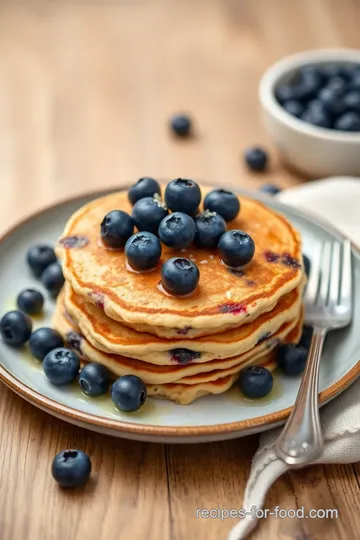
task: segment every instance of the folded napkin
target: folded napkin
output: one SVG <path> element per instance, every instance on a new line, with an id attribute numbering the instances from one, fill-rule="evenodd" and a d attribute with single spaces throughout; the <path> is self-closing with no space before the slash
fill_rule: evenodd
<path id="1" fill-rule="evenodd" d="M 360 200 L 360 178 L 337 177 L 309 183 L 280 193 L 276 198 L 282 202 L 309 211 L 331 222 L 360 246 L 360 224 L 358 204 Z M 325 448 L 323 455 L 313 463 L 350 463 L 360 461 L 360 379 L 348 389 L 321 410 L 321 422 L 324 436 Z M 283 428 L 279 428 L 263 433 L 260 438 L 259 448 L 253 459 L 250 475 L 245 492 L 242 507 L 248 511 L 253 507 L 262 508 L 264 504 L 267 492 L 276 479 L 288 470 L 288 466 L 276 457 L 273 445 Z M 237 523 L 229 533 L 228 540 L 240 540 L 244 538 L 256 527 L 258 520 L 253 518 L 249 515 Z"/>

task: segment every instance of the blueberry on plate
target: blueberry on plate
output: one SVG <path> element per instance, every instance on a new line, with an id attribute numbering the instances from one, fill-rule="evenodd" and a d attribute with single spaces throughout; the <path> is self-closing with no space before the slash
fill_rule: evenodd
<path id="1" fill-rule="evenodd" d="M 165 262 L 161 271 L 161 283 L 166 292 L 175 296 L 188 294 L 194 291 L 198 285 L 200 275 L 199 270 L 195 263 L 185 258 L 175 257 Z"/>
<path id="2" fill-rule="evenodd" d="M 14 347 L 19 347 L 25 344 L 30 339 L 32 328 L 32 321 L 28 316 L 21 311 L 14 310 L 7 313 L 0 319 L 0 333 L 5 343 Z"/>
<path id="3" fill-rule="evenodd" d="M 124 375 L 115 381 L 111 387 L 110 393 L 112 401 L 119 410 L 125 412 L 132 412 L 141 408 L 145 403 L 147 396 L 147 390 L 143 381 L 138 377 L 134 375 Z"/>
<path id="4" fill-rule="evenodd" d="M 268 161 L 268 157 L 266 151 L 259 147 L 252 147 L 245 151 L 245 162 L 250 170 L 258 172 L 264 171 L 267 167 Z"/>
<path id="5" fill-rule="evenodd" d="M 158 183 L 155 179 L 148 177 L 143 177 L 138 180 L 133 186 L 129 188 L 128 193 L 128 198 L 131 204 L 133 205 L 139 200 L 146 197 L 154 197 L 157 193 L 159 196 L 161 192 L 160 187 Z"/>
<path id="6" fill-rule="evenodd" d="M 205 196 L 204 203 L 204 209 L 218 214 L 227 222 L 232 221 L 238 214 L 240 210 L 240 203 L 238 197 L 232 192 L 222 189 L 218 189 L 210 192 Z"/>
<path id="7" fill-rule="evenodd" d="M 310 273 L 311 266 L 311 262 L 308 256 L 304 254 L 303 255 L 303 260 L 305 272 L 307 277 L 309 277 Z"/>
<path id="8" fill-rule="evenodd" d="M 161 257 L 162 249 L 159 239 L 153 234 L 149 232 L 139 232 L 130 237 L 125 246 L 125 253 L 130 267 L 136 271 L 143 271 L 152 269 L 157 265 Z"/>
<path id="9" fill-rule="evenodd" d="M 259 189 L 259 191 L 267 194 L 272 196 L 278 194 L 280 191 L 281 193 L 281 188 L 272 184 L 264 184 L 266 185 L 262 185 Z"/>
<path id="10" fill-rule="evenodd" d="M 63 285 L 65 280 L 63 275 L 61 266 L 58 262 L 54 262 L 47 266 L 42 275 L 41 280 L 44 286 L 49 293 L 51 297 L 56 298 L 58 295 Z"/>
<path id="11" fill-rule="evenodd" d="M 283 105 L 283 108 L 290 114 L 295 117 L 299 117 L 303 114 L 304 110 L 304 107 L 300 101 L 292 100 L 288 100 L 290 101 L 286 101 Z"/>
<path id="12" fill-rule="evenodd" d="M 304 325 L 302 335 L 299 344 L 300 346 L 306 348 L 304 349 L 308 349 L 310 348 L 311 340 L 312 340 L 313 328 L 310 326 Z"/>
<path id="13" fill-rule="evenodd" d="M 113 248 L 123 248 L 126 242 L 134 232 L 134 223 L 131 217 L 126 212 L 119 210 L 113 210 L 106 214 L 101 223 L 100 231 L 102 242 L 107 246 Z"/>
<path id="14" fill-rule="evenodd" d="M 63 339 L 59 332 L 54 329 L 47 327 L 43 327 L 34 331 L 31 336 L 29 342 L 29 346 L 31 354 L 36 358 L 41 361 L 43 360 L 48 353 L 52 350 L 63 346 L 64 344 Z"/>
<path id="15" fill-rule="evenodd" d="M 340 131 L 355 132 L 360 131 L 360 115 L 354 112 L 348 112 L 337 118 L 334 124 L 334 128 Z"/>
<path id="16" fill-rule="evenodd" d="M 251 261 L 255 252 L 255 245 L 253 239 L 248 234 L 243 231 L 237 230 L 232 230 L 225 233 L 221 238 L 218 246 L 222 257 L 223 261 L 227 266 L 237 268 L 245 265 Z"/>
<path id="17" fill-rule="evenodd" d="M 201 192 L 199 186 L 192 180 L 179 178 L 171 181 L 167 186 L 165 190 L 165 199 L 167 207 L 174 212 L 182 212 L 192 216 L 196 214 L 199 205 L 201 201 Z"/>
<path id="18" fill-rule="evenodd" d="M 107 369 L 102 365 L 98 363 L 93 362 L 85 365 L 80 372 L 79 377 L 79 384 L 83 392 L 87 395 L 92 397 L 101 395 L 107 392 L 110 385 L 110 375 Z"/>
<path id="19" fill-rule="evenodd" d="M 52 464 L 52 475 L 55 480 L 61 487 L 68 488 L 75 488 L 84 485 L 88 479 L 91 473 L 91 461 L 87 454 L 79 450 L 72 449 L 68 450 L 64 450 L 58 453 L 54 458 Z"/>
<path id="20" fill-rule="evenodd" d="M 224 218 L 215 212 L 205 210 L 205 212 L 201 213 L 195 220 L 196 231 L 195 242 L 198 247 L 202 248 L 213 249 L 217 248 L 220 238 L 226 231 L 227 227 Z"/>
<path id="21" fill-rule="evenodd" d="M 17 305 L 20 310 L 29 315 L 36 315 L 40 314 L 43 308 L 44 301 L 44 297 L 39 291 L 32 289 L 26 289 L 19 294 L 17 298 Z"/>
<path id="22" fill-rule="evenodd" d="M 169 247 L 177 249 L 183 249 L 189 246 L 193 241 L 195 237 L 196 231 L 194 220 L 189 215 L 179 212 L 174 212 L 164 218 L 160 224 L 158 232 L 159 237 L 162 242 Z"/>
<path id="23" fill-rule="evenodd" d="M 277 364 L 280 370 L 285 374 L 291 376 L 296 376 L 302 373 L 304 370 L 308 354 L 308 350 L 304 347 L 299 345 L 289 344 L 283 344 L 278 348 L 277 353 Z"/>
<path id="24" fill-rule="evenodd" d="M 69 349 L 62 347 L 51 350 L 46 356 L 43 361 L 43 369 L 45 374 L 51 383 L 58 386 L 69 384 L 74 381 L 78 374 L 80 369 L 80 360 L 78 355 Z"/>
<path id="25" fill-rule="evenodd" d="M 159 196 L 153 197 L 146 197 L 139 200 L 134 205 L 132 213 L 132 218 L 138 230 L 150 232 L 156 235 L 158 233 L 158 229 L 161 222 L 168 213 L 167 207 L 161 200 Z"/>
<path id="26" fill-rule="evenodd" d="M 181 137 L 186 137 L 191 134 L 192 124 L 190 117 L 184 114 L 177 114 L 172 117 L 170 121 L 170 126 L 173 132 L 177 135 Z"/>
<path id="27" fill-rule="evenodd" d="M 52 246 L 45 244 L 39 244 L 31 247 L 27 253 L 27 262 L 31 270 L 36 277 L 40 277 L 47 266 L 57 261 L 56 255 Z"/>
<path id="28" fill-rule="evenodd" d="M 241 370 L 238 381 L 238 385 L 245 396 L 252 399 L 262 398 L 268 395 L 271 391 L 273 387 L 273 377 L 271 372 L 263 366 L 249 366 Z"/>

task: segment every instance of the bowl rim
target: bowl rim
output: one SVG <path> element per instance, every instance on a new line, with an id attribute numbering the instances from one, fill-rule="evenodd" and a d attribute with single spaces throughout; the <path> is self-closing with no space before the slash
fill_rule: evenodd
<path id="1" fill-rule="evenodd" d="M 266 70 L 261 79 L 259 85 L 259 98 L 263 108 L 278 121 L 294 131 L 320 139 L 335 142 L 360 143 L 360 132 L 350 132 L 338 131 L 311 125 L 293 116 L 282 107 L 275 98 L 274 89 L 280 79 L 285 75 L 310 63 L 315 64 L 321 64 L 335 62 L 339 61 L 345 63 L 360 63 L 360 49 L 340 48 L 326 48 L 322 49 L 315 49 L 293 54 L 285 57 L 276 62 Z"/>

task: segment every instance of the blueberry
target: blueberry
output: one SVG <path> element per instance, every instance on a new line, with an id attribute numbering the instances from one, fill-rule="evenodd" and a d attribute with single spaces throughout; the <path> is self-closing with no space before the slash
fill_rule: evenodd
<path id="1" fill-rule="evenodd" d="M 336 63 L 332 63 L 334 64 L 329 64 L 322 66 L 322 72 L 323 76 L 329 79 L 336 77 L 340 77 L 342 78 L 346 76 L 346 70 L 343 65 Z"/>
<path id="2" fill-rule="evenodd" d="M 123 248 L 126 242 L 134 232 L 134 223 L 131 217 L 126 212 L 119 210 L 113 210 L 108 213 L 101 222 L 100 231 L 102 240 L 105 245 L 112 248 Z"/>
<path id="3" fill-rule="evenodd" d="M 69 349 L 63 347 L 59 347 L 50 351 L 45 357 L 43 361 L 43 365 L 44 373 L 52 384 L 60 386 L 68 384 L 74 381 L 79 372 L 80 366 L 80 360 L 77 354 Z"/>
<path id="4" fill-rule="evenodd" d="M 238 230 L 232 230 L 225 233 L 221 238 L 219 244 L 219 248 L 223 261 L 227 266 L 234 267 L 238 267 L 243 266 L 250 262 L 254 255 L 255 251 L 255 245 L 253 239 L 245 232 Z"/>
<path id="5" fill-rule="evenodd" d="M 302 335 L 299 344 L 302 348 L 308 349 L 310 348 L 311 340 L 312 340 L 313 328 L 310 326 L 304 325 Z"/>
<path id="6" fill-rule="evenodd" d="M 193 241 L 195 237 L 196 231 L 194 220 L 188 215 L 180 212 L 176 212 L 164 218 L 160 224 L 158 232 L 161 241 L 167 246 L 178 249 L 183 249 L 189 246 Z"/>
<path id="7" fill-rule="evenodd" d="M 52 297 L 55 298 L 57 297 L 64 283 L 64 278 L 60 264 L 58 262 L 54 262 L 49 265 L 44 271 L 41 277 L 41 280 L 44 286 Z"/>
<path id="8" fill-rule="evenodd" d="M 58 348 L 63 346 L 64 342 L 62 337 L 59 332 L 51 328 L 47 327 L 43 327 L 34 331 L 30 337 L 29 346 L 31 354 L 37 359 L 42 361 L 48 353 L 54 349 Z"/>
<path id="9" fill-rule="evenodd" d="M 317 97 L 318 100 L 323 103 L 324 106 L 329 113 L 336 115 L 340 113 L 344 110 L 343 97 L 344 92 L 344 88 L 339 87 L 335 86 L 327 86 L 322 89 L 319 93 Z"/>
<path id="10" fill-rule="evenodd" d="M 297 86 L 290 84 L 282 84 L 277 87 L 275 91 L 275 96 L 277 100 L 280 104 L 282 104 L 287 101 L 292 100 L 297 100 L 298 98 Z"/>
<path id="11" fill-rule="evenodd" d="M 72 450 L 64 450 L 58 453 L 54 458 L 52 464 L 52 475 L 55 480 L 61 487 L 68 488 L 74 488 L 85 484 L 91 473 L 91 461 L 87 454 L 79 450 L 70 449 Z"/>
<path id="12" fill-rule="evenodd" d="M 215 212 L 211 212 L 207 209 L 195 219 L 196 231 L 195 242 L 198 247 L 212 249 L 217 248 L 220 238 L 226 231 L 227 226 L 225 220 L 220 215 Z"/>
<path id="13" fill-rule="evenodd" d="M 170 126 L 172 130 L 175 134 L 179 136 L 184 137 L 188 136 L 191 132 L 192 124 L 191 120 L 188 115 L 182 114 L 177 114 L 172 117 L 170 121 Z"/>
<path id="14" fill-rule="evenodd" d="M 245 396 L 252 399 L 261 398 L 267 396 L 271 391 L 273 387 L 273 377 L 271 372 L 263 366 L 250 366 L 243 369 L 240 373 L 238 381 L 238 385 Z"/>
<path id="15" fill-rule="evenodd" d="M 305 111 L 301 118 L 305 122 L 318 127 L 327 128 L 331 128 L 331 120 L 329 115 L 326 111 L 321 109 L 322 108 L 317 109 L 313 108 L 315 109 L 310 109 Z"/>
<path id="16" fill-rule="evenodd" d="M 300 101 L 293 100 L 289 100 L 283 104 L 284 109 L 290 114 L 295 117 L 299 117 L 303 114 L 304 110 L 304 107 Z"/>
<path id="17" fill-rule="evenodd" d="M 258 147 L 253 147 L 246 150 L 245 155 L 245 162 L 250 170 L 260 172 L 265 170 L 267 166 L 268 162 L 268 157 L 266 152 L 262 148 Z"/>
<path id="18" fill-rule="evenodd" d="M 133 205 L 139 200 L 146 197 L 152 197 L 156 194 L 160 195 L 161 191 L 160 192 L 160 187 L 158 183 L 155 179 L 148 177 L 143 177 L 138 180 L 133 186 L 129 188 L 128 193 L 128 198 L 131 204 Z"/>
<path id="19" fill-rule="evenodd" d="M 107 369 L 103 365 L 94 362 L 86 364 L 80 372 L 79 379 L 79 383 L 82 390 L 86 395 L 91 396 L 98 396 L 106 393 L 110 385 L 110 375 Z"/>
<path id="20" fill-rule="evenodd" d="M 351 91 L 344 95 L 343 102 L 344 108 L 348 111 L 353 111 L 359 113 L 360 113 L 360 91 Z"/>
<path id="21" fill-rule="evenodd" d="M 17 298 L 17 305 L 20 310 L 29 315 L 36 315 L 40 314 L 43 308 L 44 301 L 44 297 L 39 291 L 32 289 L 26 289 L 19 294 Z"/>
<path id="22" fill-rule="evenodd" d="M 33 273 L 36 277 L 40 277 L 47 266 L 57 261 L 57 259 L 53 248 L 49 245 L 43 244 L 39 244 L 31 247 L 27 253 L 27 262 L 29 266 Z"/>
<path id="23" fill-rule="evenodd" d="M 190 215 L 195 215 L 201 200 L 201 192 L 199 186 L 192 180 L 179 178 L 171 181 L 167 186 L 165 192 L 165 200 L 168 208 L 174 212 L 183 212 Z"/>
<path id="24" fill-rule="evenodd" d="M 308 353 L 307 349 L 302 346 L 298 346 L 293 344 L 284 344 L 279 347 L 277 351 L 277 364 L 280 370 L 287 375 L 294 376 L 301 374 L 304 370 L 307 357 Z"/>
<path id="25" fill-rule="evenodd" d="M 160 259 L 162 251 L 161 244 L 158 238 L 153 234 L 149 232 L 139 232 L 129 238 L 125 246 L 125 253 L 129 264 L 134 270 L 139 271 L 149 270 L 155 267 L 158 263 Z"/>
<path id="26" fill-rule="evenodd" d="M 232 221 L 238 214 L 240 210 L 240 203 L 238 197 L 232 192 L 222 189 L 214 190 L 207 194 L 204 200 L 204 209 L 207 209 L 212 212 L 216 212 L 218 214 L 227 222 Z"/>
<path id="27" fill-rule="evenodd" d="M 175 296 L 188 294 L 194 291 L 198 284 L 200 275 L 198 267 L 191 261 L 185 258 L 172 258 L 164 263 L 161 273 L 161 283 L 166 292 Z"/>
<path id="28" fill-rule="evenodd" d="M 161 200 L 157 194 L 155 197 L 146 197 L 139 200 L 134 205 L 132 213 L 132 218 L 139 231 L 147 231 L 156 235 L 161 221 L 169 214 L 165 204 Z"/>
<path id="29" fill-rule="evenodd" d="M 147 397 L 147 390 L 143 381 L 138 377 L 134 375 L 125 375 L 116 380 L 113 384 L 110 391 L 111 398 L 116 407 L 121 411 L 128 412 L 132 412 L 137 410 L 143 406 Z"/>
<path id="30" fill-rule="evenodd" d="M 337 119 L 334 124 L 334 128 L 340 131 L 355 132 L 360 131 L 360 115 L 354 112 L 349 112 L 344 114 Z"/>
<path id="31" fill-rule="evenodd" d="M 303 260 L 305 272 L 307 276 L 308 278 L 310 274 L 311 265 L 311 262 L 308 256 L 304 254 L 303 255 Z"/>
<path id="32" fill-rule="evenodd" d="M 350 89 L 355 90 L 360 90 L 360 69 L 357 69 L 354 73 L 350 81 L 349 85 Z"/>
<path id="33" fill-rule="evenodd" d="M 282 191 L 280 187 L 270 184 L 265 184 L 260 187 L 259 190 L 260 191 L 269 195 L 275 195 Z"/>
<path id="34" fill-rule="evenodd" d="M 19 347 L 25 344 L 29 340 L 32 329 L 32 321 L 28 316 L 21 311 L 14 310 L 7 313 L 0 319 L 0 333 L 5 343 L 14 347 Z"/>
<path id="35" fill-rule="evenodd" d="M 299 74 L 303 80 L 308 78 L 317 79 L 320 85 L 323 80 L 323 75 L 321 70 L 319 66 L 308 64 L 310 65 L 305 65 L 299 69 Z"/>

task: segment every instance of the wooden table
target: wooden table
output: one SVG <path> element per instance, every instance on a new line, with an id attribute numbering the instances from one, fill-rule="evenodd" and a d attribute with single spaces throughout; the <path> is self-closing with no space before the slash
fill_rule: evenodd
<path id="1" fill-rule="evenodd" d="M 0 229 L 8 227 L 26 214 L 52 202 L 89 189 L 123 185 L 147 174 L 161 179 L 180 176 L 211 179 L 218 185 L 231 183 L 257 189 L 262 181 L 288 186 L 303 180 L 281 168 L 271 148 L 271 171 L 263 176 L 250 175 L 241 162 L 243 149 L 256 142 L 271 147 L 258 118 L 257 86 L 263 70 L 282 55 L 308 48 L 323 46 L 359 46 L 360 2 L 328 0 L 185 0 L 61 1 L 0 1 Z M 32 407 L 0 385 L 0 540 L 141 540 L 218 540 L 225 539 L 233 521 L 196 519 L 196 508 L 240 507 L 253 455 L 257 447 L 257 437 L 207 445 L 167 446 L 117 440 L 75 428 Z M 261 540 L 359 539 L 359 465 L 316 467 L 279 478 L 267 497 L 266 507 L 338 508 L 339 520 L 278 520 L 272 517 L 261 523 L 253 538 Z M 82 492 L 62 493 L 50 476 L 50 462 L 57 451 L 69 447 L 82 448 L 92 456 L 94 478 Z M 196 121 L 196 137 L 189 141 L 175 141 L 166 129 L 169 116 L 178 110 L 190 110 Z"/>

